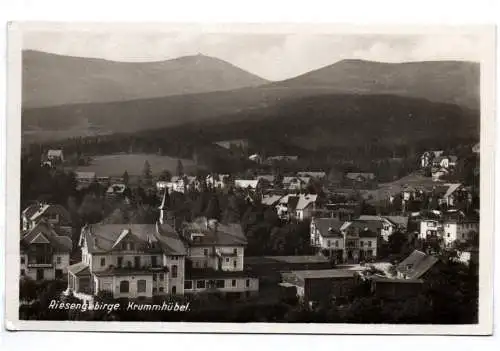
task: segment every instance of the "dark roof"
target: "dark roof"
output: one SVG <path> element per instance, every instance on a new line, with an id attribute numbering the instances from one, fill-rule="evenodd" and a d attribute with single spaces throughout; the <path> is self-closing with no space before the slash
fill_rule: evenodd
<path id="1" fill-rule="evenodd" d="M 129 267 L 131 268 L 125 267 L 112 267 L 112 266 L 103 271 L 99 271 L 93 272 L 96 276 L 118 276 L 141 275 L 151 275 L 155 273 L 168 272 L 168 267 L 154 268 L 139 268 Z"/>
<path id="2" fill-rule="evenodd" d="M 397 271 L 405 275 L 407 279 L 419 279 L 426 273 L 438 262 L 438 258 L 424 253 L 415 249 L 406 259 L 399 263 L 397 267 Z"/>
<path id="3" fill-rule="evenodd" d="M 355 270 L 339 269 L 328 269 L 324 270 L 309 270 L 291 271 L 290 273 L 302 279 L 325 279 L 332 278 L 330 279 L 339 278 L 351 278 L 355 276 L 356 272 Z"/>
<path id="4" fill-rule="evenodd" d="M 51 225 L 42 220 L 37 224 L 30 230 L 24 234 L 20 240 L 20 244 L 21 248 L 26 248 L 34 241 L 40 236 L 43 241 L 47 241 L 56 252 L 60 252 L 69 253 L 72 249 L 72 242 L 70 238 L 66 236 L 58 235 L 57 233 Z M 47 240 L 43 240 L 44 237 Z"/>
<path id="5" fill-rule="evenodd" d="M 321 236 L 325 237 L 329 237 L 342 236 L 340 229 L 342 226 L 344 222 L 336 219 L 330 218 L 314 218 L 313 220 L 320 233 Z"/>
<path id="6" fill-rule="evenodd" d="M 307 256 L 261 256 L 245 257 L 244 261 L 245 265 L 248 264 L 252 265 L 253 264 L 263 264 L 286 263 L 290 264 L 313 263 L 328 263 L 329 261 L 327 257 L 316 255 L 311 255 Z"/>
<path id="7" fill-rule="evenodd" d="M 194 269 L 186 271 L 185 280 L 202 279 L 221 279 L 235 277 L 233 278 L 242 277 L 255 277 L 255 274 L 249 271 L 244 270 L 242 271 L 218 271 L 208 268 L 202 269 Z"/>
<path id="8" fill-rule="evenodd" d="M 360 237 L 377 237 L 379 232 L 382 228 L 382 223 L 377 221 L 368 221 L 354 220 L 345 228 L 349 231 L 353 230 L 358 233 Z"/>
<path id="9" fill-rule="evenodd" d="M 188 241 L 190 246 L 224 245 L 222 246 L 242 246 L 247 244 L 246 238 L 240 223 L 221 223 L 217 221 L 213 221 L 212 223 L 204 217 L 200 217 L 192 222 L 183 223 L 183 230 L 184 238 Z M 197 234 L 195 241 L 188 237 L 192 234 Z"/>
<path id="10" fill-rule="evenodd" d="M 383 216 L 392 223 L 398 226 L 407 227 L 409 218 L 408 216 Z"/>
<path id="11" fill-rule="evenodd" d="M 423 283 L 423 279 L 401 279 L 385 277 L 375 275 L 374 275 L 369 278 L 377 283 Z"/>

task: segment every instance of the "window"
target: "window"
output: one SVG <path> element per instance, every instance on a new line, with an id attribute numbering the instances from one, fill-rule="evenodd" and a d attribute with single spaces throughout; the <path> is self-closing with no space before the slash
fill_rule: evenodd
<path id="1" fill-rule="evenodd" d="M 129 250 L 131 250 L 131 251 L 135 249 L 135 247 L 134 243 L 129 243 Z"/>
<path id="2" fill-rule="evenodd" d="M 248 288 L 250 285 L 250 279 L 247 279 L 246 282 L 246 287 Z"/>
<path id="3" fill-rule="evenodd" d="M 330 247 L 331 245 L 331 244 L 330 240 L 327 240 L 327 246 Z"/>
<path id="4" fill-rule="evenodd" d="M 237 248 L 234 248 L 233 250 L 233 254 L 236 255 L 238 254 Z"/>
<path id="5" fill-rule="evenodd" d="M 164 275 L 165 274 L 161 273 L 159 275 L 159 280 L 162 281 L 164 280 Z"/>
<path id="6" fill-rule="evenodd" d="M 20 272 L 21 276 L 24 276 L 25 274 L 25 269 L 21 269 Z"/>
<path id="7" fill-rule="evenodd" d="M 137 291 L 138 293 L 142 293 L 146 292 L 146 280 L 138 280 L 137 283 Z"/>
<path id="8" fill-rule="evenodd" d="M 154 295 L 157 291 L 157 288 L 153 287 L 152 292 Z"/>
<path id="9" fill-rule="evenodd" d="M 203 252 L 204 250 L 204 256 L 208 256 L 208 249 L 204 249 Z"/>
<path id="10" fill-rule="evenodd" d="M 62 279 L 63 277 L 63 271 L 60 269 L 56 269 L 55 272 L 55 278 L 58 279 Z"/>
<path id="11" fill-rule="evenodd" d="M 229 262 L 229 258 L 227 256 L 225 260 L 226 262 L 227 264 Z"/>
<path id="12" fill-rule="evenodd" d="M 176 286 L 174 286 L 176 285 L 172 286 L 171 292 L 174 296 L 176 293 Z"/>
<path id="13" fill-rule="evenodd" d="M 117 266 L 120 267 L 122 266 L 123 262 L 123 257 L 119 256 L 118 258 L 117 256 Z"/>
<path id="14" fill-rule="evenodd" d="M 56 264 L 61 264 L 61 257 L 60 256 L 56 256 Z"/>
<path id="15" fill-rule="evenodd" d="M 157 265 L 157 256 L 151 256 L 151 263 L 152 267 L 156 267 Z"/>
<path id="16" fill-rule="evenodd" d="M 369 257 L 373 256 L 373 251 L 371 250 L 367 250 L 367 256 Z"/>
<path id="17" fill-rule="evenodd" d="M 101 268 L 102 267 L 106 266 L 105 265 L 105 258 L 101 258 L 100 261 Z"/>
<path id="18" fill-rule="evenodd" d="M 159 292 L 163 292 L 164 290 L 163 286 L 162 288 L 161 286 L 159 289 Z"/>
<path id="19" fill-rule="evenodd" d="M 447 237 L 450 237 L 450 233 L 447 233 Z"/>
<path id="20" fill-rule="evenodd" d="M 129 291 L 129 282 L 125 280 L 124 280 L 120 282 L 120 293 L 128 293 Z"/>
<path id="21" fill-rule="evenodd" d="M 22 264 L 25 264 L 25 258 L 23 255 L 20 260 L 21 265 Z"/>
<path id="22" fill-rule="evenodd" d="M 236 287 L 236 280 L 233 279 L 231 285 L 232 287 Z"/>
<path id="23" fill-rule="evenodd" d="M 337 247 L 338 249 L 339 245 L 339 243 L 336 239 L 335 243 L 335 247 Z"/>
<path id="24" fill-rule="evenodd" d="M 205 287 L 205 280 L 199 280 L 197 281 L 196 282 L 196 288 L 200 289 L 204 289 Z"/>
<path id="25" fill-rule="evenodd" d="M 123 242 L 121 246 L 122 250 L 126 250 L 127 248 L 127 243 Z"/>
<path id="26" fill-rule="evenodd" d="M 362 241 L 360 241 L 360 247 L 363 247 L 364 246 L 364 242 Z"/>
<path id="27" fill-rule="evenodd" d="M 368 247 L 372 247 L 372 241 L 368 241 Z"/>
<path id="28" fill-rule="evenodd" d="M 130 268 L 132 267 L 132 262 L 131 261 L 127 261 L 127 267 Z"/>
<path id="29" fill-rule="evenodd" d="M 192 285 L 193 285 L 191 280 L 186 280 L 184 283 L 184 289 L 186 290 L 190 290 L 192 289 Z"/>
<path id="30" fill-rule="evenodd" d="M 177 278 L 178 274 L 178 269 L 177 265 L 172 265 L 172 278 Z"/>
<path id="31" fill-rule="evenodd" d="M 194 263 L 195 268 L 200 268 L 200 262 L 196 261 Z"/>
<path id="32" fill-rule="evenodd" d="M 140 256 L 135 256 L 134 259 L 134 266 L 135 268 L 139 268 L 140 266 Z"/>
<path id="33" fill-rule="evenodd" d="M 237 260 L 234 260 L 233 263 L 233 268 L 235 268 L 236 270 L 237 266 Z"/>
<path id="34" fill-rule="evenodd" d="M 208 266 L 208 262 L 206 261 L 204 261 L 204 268 L 207 268 Z"/>
<path id="35" fill-rule="evenodd" d="M 216 288 L 224 288 L 225 284 L 225 282 L 226 281 L 222 280 L 218 279 L 220 280 L 216 280 Z"/>

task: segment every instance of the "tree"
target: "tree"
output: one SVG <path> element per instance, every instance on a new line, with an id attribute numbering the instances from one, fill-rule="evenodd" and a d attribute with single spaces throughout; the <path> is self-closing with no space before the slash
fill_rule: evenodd
<path id="1" fill-rule="evenodd" d="M 172 177 L 171 173 L 167 170 L 165 170 L 167 169 L 163 170 L 159 177 L 159 180 L 162 181 L 170 181 Z"/>
<path id="2" fill-rule="evenodd" d="M 215 219 L 219 220 L 221 216 L 221 211 L 219 201 L 217 195 L 213 195 L 211 198 L 205 211 L 205 216 L 209 219 Z"/>
<path id="3" fill-rule="evenodd" d="M 151 186 L 152 184 L 152 176 L 151 167 L 147 159 L 144 164 L 143 171 L 143 184 L 146 186 Z"/>
<path id="4" fill-rule="evenodd" d="M 233 195 L 229 197 L 228 202 L 225 209 L 223 218 L 224 222 L 229 223 L 237 223 L 241 220 L 241 215 L 237 198 L 235 195 Z"/>
<path id="5" fill-rule="evenodd" d="M 127 171 L 126 170 L 123 174 L 122 179 L 123 179 L 123 183 L 127 186 L 129 185 L 129 175 Z"/>
<path id="6" fill-rule="evenodd" d="M 176 173 L 178 177 L 179 175 L 179 177 L 183 175 L 184 174 L 184 170 L 182 161 L 179 158 L 177 162 Z"/>

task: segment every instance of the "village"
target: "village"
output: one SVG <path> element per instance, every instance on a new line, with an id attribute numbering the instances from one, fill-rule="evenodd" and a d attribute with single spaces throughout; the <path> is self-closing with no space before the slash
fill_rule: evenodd
<path id="1" fill-rule="evenodd" d="M 357 320 L 344 311 L 365 310 L 359 302 L 367 299 L 381 308 L 391 309 L 396 305 L 424 298 L 423 305 L 436 303 L 445 297 L 436 295 L 435 281 L 450 279 L 455 285 L 466 274 L 468 280 L 477 283 L 479 259 L 479 197 L 477 185 L 456 175 L 461 160 L 442 151 L 425 151 L 417 161 L 414 172 L 392 183 L 379 183 L 375 173 L 351 172 L 339 174 L 328 169 L 301 170 L 283 173 L 280 166 L 270 173 L 258 172 L 260 165 L 293 164 L 300 156 L 289 155 L 262 157 L 256 153 L 247 156 L 257 169 L 239 174 L 187 173 L 179 159 L 175 172 L 164 171 L 154 176 L 146 159 L 141 176 L 132 179 L 124 169 L 122 176 L 109 176 L 90 171 L 68 170 L 62 149 L 49 149 L 34 167 L 36 172 L 44 172 L 58 187 L 64 182 L 67 196 L 50 187 L 44 190 L 60 195 L 63 200 L 42 196 L 29 199 L 21 214 L 20 265 L 20 311 L 28 318 L 41 315 L 35 307 L 57 296 L 89 303 L 112 300 L 158 301 L 162 299 L 196 299 L 200 310 L 237 304 L 248 307 L 263 304 L 286 304 L 285 320 L 301 320 L 303 312 L 312 315 L 335 307 L 337 321 Z M 434 317 L 439 311 L 414 312 L 416 320 Z M 474 292 L 467 291 L 458 299 L 474 304 Z M 479 144 L 470 147 L 470 156 L 479 159 Z M 232 142 L 223 142 L 218 147 L 233 148 Z"/>

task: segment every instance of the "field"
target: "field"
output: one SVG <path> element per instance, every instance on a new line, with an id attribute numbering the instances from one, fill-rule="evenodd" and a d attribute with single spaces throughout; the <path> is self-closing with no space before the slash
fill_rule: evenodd
<path id="1" fill-rule="evenodd" d="M 111 155 L 92 156 L 91 165 L 75 167 L 74 171 L 85 172 L 95 172 L 97 176 L 122 176 L 126 170 L 130 176 L 140 176 L 142 173 L 146 159 L 149 162 L 153 175 L 159 175 L 163 170 L 167 170 L 174 174 L 176 173 L 178 159 L 168 156 L 164 156 L 153 154 L 113 154 Z M 183 166 L 184 172 L 191 172 L 197 168 L 192 160 L 185 159 L 181 159 Z"/>

